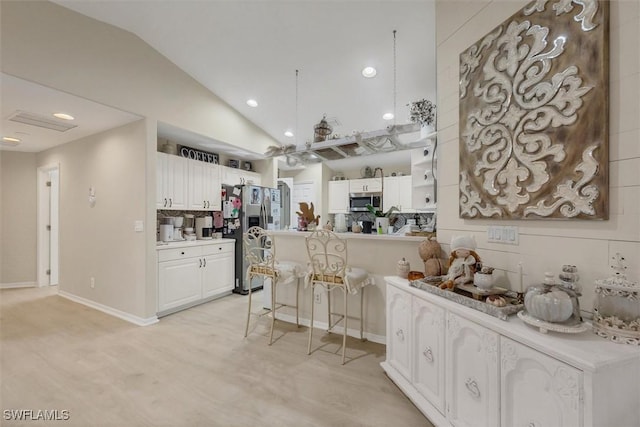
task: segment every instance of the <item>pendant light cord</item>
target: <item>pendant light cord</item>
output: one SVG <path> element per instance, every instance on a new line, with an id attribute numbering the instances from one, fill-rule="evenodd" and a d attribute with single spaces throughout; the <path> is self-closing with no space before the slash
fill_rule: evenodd
<path id="1" fill-rule="evenodd" d="M 396 40 L 396 36 L 397 30 L 393 30 L 393 98 L 394 128 L 396 124 L 397 110 L 396 112 L 397 106 L 397 67 Z"/>
<path id="2" fill-rule="evenodd" d="M 297 68 L 295 71 L 296 75 L 295 86 L 295 136 L 294 143 L 295 141 L 297 147 L 298 137 L 298 87 L 299 71 Z"/>

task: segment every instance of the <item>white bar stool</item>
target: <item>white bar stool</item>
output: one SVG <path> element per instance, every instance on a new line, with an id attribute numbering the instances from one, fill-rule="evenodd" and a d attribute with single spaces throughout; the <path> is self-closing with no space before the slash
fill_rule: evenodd
<path id="1" fill-rule="evenodd" d="M 306 277 L 306 283 L 312 285 L 311 324 L 309 330 L 308 354 L 311 354 L 311 350 L 314 316 L 314 305 L 313 300 L 315 285 L 322 285 L 327 291 L 328 319 L 328 332 L 340 322 L 344 320 L 343 325 L 342 362 L 344 366 L 345 360 L 346 341 L 348 324 L 348 301 L 347 297 L 349 293 L 354 294 L 360 292 L 360 338 L 364 340 L 363 333 L 364 320 L 363 320 L 364 286 L 373 283 L 367 271 L 361 268 L 349 266 L 347 259 L 347 241 L 339 237 L 331 231 L 323 230 L 318 230 L 306 237 L 306 245 L 309 258 L 310 269 Z M 343 292 L 343 313 L 331 313 L 331 292 L 340 288 Z M 333 316 L 339 316 L 337 320 L 333 321 Z"/>
<path id="2" fill-rule="evenodd" d="M 304 267 L 300 264 L 290 261 L 276 261 L 276 247 L 271 235 L 261 227 L 250 227 L 243 236 L 244 255 L 249 263 L 246 275 L 246 279 L 249 284 L 247 321 L 244 336 L 247 337 L 251 315 L 252 295 L 252 287 L 250 283 L 253 277 L 261 277 L 263 281 L 271 278 L 271 309 L 259 315 L 271 314 L 271 325 L 269 345 L 273 342 L 273 333 L 277 309 L 284 307 L 291 307 L 296 309 L 296 325 L 299 326 L 299 279 L 304 276 Z M 277 302 L 276 296 L 278 287 L 287 284 L 295 283 L 296 300 L 295 305 Z"/>

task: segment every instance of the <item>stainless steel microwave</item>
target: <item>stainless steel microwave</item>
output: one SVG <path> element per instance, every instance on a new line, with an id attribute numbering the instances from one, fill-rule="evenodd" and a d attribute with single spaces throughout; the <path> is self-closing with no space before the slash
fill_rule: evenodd
<path id="1" fill-rule="evenodd" d="M 367 204 L 371 204 L 375 210 L 382 210 L 382 193 L 350 193 L 350 212 L 367 212 L 368 210 L 366 206 Z"/>

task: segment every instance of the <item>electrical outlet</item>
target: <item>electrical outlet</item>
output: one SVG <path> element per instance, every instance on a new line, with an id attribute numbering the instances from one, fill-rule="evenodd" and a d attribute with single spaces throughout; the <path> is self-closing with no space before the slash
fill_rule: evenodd
<path id="1" fill-rule="evenodd" d="M 316 304 L 320 304 L 321 302 L 321 294 L 320 292 L 316 292 L 314 295 L 314 300 Z"/>
<path id="2" fill-rule="evenodd" d="M 95 279 L 96 278 L 92 277 L 90 279 L 90 286 L 93 290 L 95 287 Z"/>

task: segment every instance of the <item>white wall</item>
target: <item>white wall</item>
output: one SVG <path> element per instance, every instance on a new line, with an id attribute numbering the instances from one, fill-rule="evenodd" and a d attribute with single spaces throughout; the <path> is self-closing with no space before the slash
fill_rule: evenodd
<path id="1" fill-rule="evenodd" d="M 146 233 L 134 233 L 134 221 L 146 219 L 147 203 L 145 178 L 147 150 L 146 121 L 143 120 L 41 152 L 37 156 L 37 165 L 41 166 L 58 163 L 60 167 L 60 272 L 59 289 L 64 292 L 102 304 L 144 319 L 155 315 L 155 310 L 149 311 L 146 287 L 146 266 L 147 250 Z M 90 206 L 88 199 L 90 186 L 94 188 L 97 200 L 94 207 Z M 90 277 L 95 277 L 95 289 L 90 287 Z M 147 229 L 156 227 L 146 220 Z M 155 292 L 150 298 L 155 301 Z"/>
<path id="2" fill-rule="evenodd" d="M 593 303 L 594 279 L 610 276 L 610 258 L 620 251 L 629 262 L 628 277 L 637 281 L 640 276 L 640 96 L 640 51 L 637 44 L 640 39 L 640 1 L 611 1 L 610 13 L 610 219 L 606 221 L 530 221 L 464 220 L 458 217 L 459 138 L 458 125 L 458 73 L 460 53 L 525 5 L 529 1 L 450 1 L 438 0 L 436 6 L 438 90 L 438 154 L 439 162 L 438 239 L 447 249 L 451 236 L 455 234 L 473 234 L 479 245 L 478 252 L 485 262 L 502 270 L 502 283 L 517 284 L 517 262 L 523 261 L 526 276 L 524 280 L 525 286 L 541 282 L 545 270 L 558 273 L 562 264 L 574 264 L 578 267 L 584 291 L 580 308 L 591 311 Z M 488 225 L 511 225 L 519 227 L 520 244 L 516 246 L 487 243 L 486 230 Z"/>
<path id="3" fill-rule="evenodd" d="M 133 34 L 74 12 L 50 2 L 38 1 L 1 1 L 2 71 L 9 74 L 144 116 L 208 137 L 260 153 L 275 143 L 273 139 Z"/>
<path id="4" fill-rule="evenodd" d="M 0 286 L 35 285 L 37 278 L 37 243 L 36 228 L 37 204 L 36 183 L 37 179 L 36 166 L 36 154 L 30 153 L 0 151 L 0 204 L 1 208 L 0 213 Z"/>

